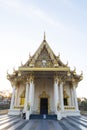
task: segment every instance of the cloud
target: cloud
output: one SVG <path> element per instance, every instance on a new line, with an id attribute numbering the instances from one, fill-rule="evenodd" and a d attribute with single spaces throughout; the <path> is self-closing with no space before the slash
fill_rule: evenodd
<path id="1" fill-rule="evenodd" d="M 78 39 L 79 35 L 82 37 L 85 37 L 83 36 L 87 34 L 84 34 L 73 25 L 73 26 L 68 24 L 68 25 L 65 24 L 63 20 L 63 22 L 59 21 L 58 17 L 57 19 L 53 19 L 50 15 L 49 17 L 49 14 L 44 12 L 43 10 L 38 7 L 34 5 L 22 3 L 21 0 L 0 0 L 0 4 L 1 4 L 4 9 L 5 7 L 8 11 L 12 12 L 13 11 L 15 13 L 17 13 L 17 15 L 21 15 L 22 17 L 22 15 L 33 20 L 34 22 L 34 20 L 38 21 L 36 20 L 42 20 L 40 21 L 44 23 L 44 25 L 50 25 L 52 29 L 53 26 L 54 30 L 56 27 L 58 31 L 64 38 L 68 40 L 69 39 L 73 39 L 73 36 L 75 40 Z M 60 3 L 58 4 L 62 3 L 60 4 L 65 4 L 70 7 L 71 5 L 72 7 L 72 1 L 70 0 L 62 0 L 58 2 Z"/>
<path id="2" fill-rule="evenodd" d="M 0 5 L 6 8 L 10 7 L 11 8 L 16 8 L 16 9 L 20 7 L 20 4 L 16 1 L 18 0 L 0 0 Z"/>
<path id="3" fill-rule="evenodd" d="M 63 29 L 65 26 L 61 23 L 58 21 L 57 22 L 51 18 L 40 9 L 38 9 L 40 8 L 33 5 L 29 5 L 31 4 L 26 5 L 21 2 L 19 1 L 21 0 L 0 0 L 0 4 L 4 7 L 2 8 L 6 8 L 7 10 L 12 12 L 13 11 L 18 14 L 21 15 L 26 15 L 24 16 L 31 18 L 35 18 L 33 16 L 37 17 L 42 20 L 46 23 L 51 25 L 55 27 L 57 27 Z"/>
<path id="4" fill-rule="evenodd" d="M 53 26 L 54 30 L 56 27 L 57 29 L 61 36 L 62 35 L 66 41 L 66 38 L 68 42 L 70 38 L 71 39 L 76 39 L 74 40 L 78 39 L 79 35 L 80 35 L 81 37 L 85 35 L 81 33 L 83 32 L 78 31 L 75 27 L 74 29 L 73 26 L 64 24 L 64 21 L 62 22 L 59 21 L 57 17 L 57 19 L 54 19 L 47 14 L 49 13 L 46 13 L 41 9 L 38 7 L 34 5 L 22 3 L 20 0 L 0 0 L 0 2 L 3 6 L 4 9 L 5 7 L 8 11 L 12 12 L 13 10 L 15 14 L 16 11 L 17 15 L 21 15 L 22 17 L 22 15 L 28 18 L 30 18 L 37 21 L 38 20 L 42 20 L 40 21 L 47 25 L 50 25 L 52 29 Z M 69 0 L 60 0 L 62 1 L 58 3 L 65 4 L 68 6 L 71 6 L 72 4 L 73 3 Z"/>
<path id="5" fill-rule="evenodd" d="M 68 7 L 72 7 L 72 1 L 70 0 L 61 0 L 61 3 L 67 5 Z"/>
<path id="6" fill-rule="evenodd" d="M 73 39 L 73 36 L 75 40 L 78 39 L 79 35 L 82 37 L 84 37 L 85 34 L 82 34 L 82 32 L 76 28 L 75 28 L 74 24 L 73 26 L 71 25 L 66 25 L 64 22 L 63 20 L 63 22 L 59 21 L 58 17 L 57 19 L 54 19 L 46 13 L 41 9 L 38 7 L 34 5 L 22 3 L 20 0 L 0 0 L 0 4 L 4 5 L 3 6 L 3 8 L 5 8 L 11 12 L 14 11 L 14 13 L 17 13 L 17 15 L 21 15 L 22 17 L 22 15 L 26 17 L 37 21 L 38 20 L 42 20 L 40 21 L 47 25 L 49 25 L 54 28 L 57 28 L 58 32 L 64 37 L 68 40 L 69 39 Z M 59 3 L 64 4 L 65 4 L 69 7 L 72 6 L 72 1 L 70 0 L 62 0 L 58 3 L 61 4 Z"/>

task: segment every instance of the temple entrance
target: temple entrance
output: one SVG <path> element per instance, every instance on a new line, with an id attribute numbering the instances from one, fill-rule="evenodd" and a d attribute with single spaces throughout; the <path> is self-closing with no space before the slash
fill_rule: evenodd
<path id="1" fill-rule="evenodd" d="M 64 105 L 68 105 L 67 98 L 64 98 Z"/>
<path id="2" fill-rule="evenodd" d="M 40 98 L 40 114 L 48 114 L 48 98 Z"/>

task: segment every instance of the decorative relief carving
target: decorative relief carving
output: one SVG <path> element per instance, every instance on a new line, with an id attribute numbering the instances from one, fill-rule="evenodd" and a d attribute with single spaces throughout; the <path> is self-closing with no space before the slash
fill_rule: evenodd
<path id="1" fill-rule="evenodd" d="M 38 58 L 35 63 L 35 67 L 53 67 L 53 64 L 51 59 L 50 56 L 45 48 L 44 48 L 38 57 Z"/>
<path id="2" fill-rule="evenodd" d="M 34 76 L 31 74 L 29 78 L 29 81 L 32 82 L 34 81 Z"/>
<path id="3" fill-rule="evenodd" d="M 68 93 L 67 95 L 65 88 L 63 92 L 64 98 L 69 98 Z"/>
<path id="4" fill-rule="evenodd" d="M 54 76 L 54 84 L 55 82 L 58 83 L 59 81 L 58 76 Z"/>
<path id="5" fill-rule="evenodd" d="M 40 98 L 49 98 L 48 94 L 46 94 L 46 91 L 43 91 L 42 94 L 39 95 Z"/>

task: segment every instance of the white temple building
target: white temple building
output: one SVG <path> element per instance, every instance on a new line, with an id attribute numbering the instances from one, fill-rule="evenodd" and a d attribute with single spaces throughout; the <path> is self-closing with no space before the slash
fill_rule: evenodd
<path id="1" fill-rule="evenodd" d="M 61 60 L 59 54 L 57 57 L 54 53 L 48 44 L 44 34 L 44 38 L 40 46 L 37 50 L 33 56 L 29 57 L 29 58 L 26 63 L 20 66 L 19 66 L 18 70 L 14 70 L 13 73 L 14 74 L 7 74 L 7 78 L 11 83 L 13 90 L 12 95 L 10 108 L 8 114 L 11 115 L 20 115 L 22 110 L 24 111 L 26 115 L 26 119 L 29 119 L 31 114 L 38 114 L 36 115 L 42 114 L 49 115 L 56 114 L 58 120 L 62 119 L 62 117 L 71 116 L 76 116 L 80 115 L 80 111 L 78 109 L 78 104 L 77 100 L 76 89 L 78 86 L 78 84 L 82 79 L 83 78 L 82 73 L 79 75 L 76 74 L 76 69 L 72 70 L 70 68 L 68 65 L 69 64 L 64 64 Z"/>

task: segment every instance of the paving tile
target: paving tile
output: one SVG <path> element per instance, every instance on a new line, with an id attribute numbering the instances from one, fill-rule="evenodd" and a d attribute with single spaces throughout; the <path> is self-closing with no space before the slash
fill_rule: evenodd
<path id="1" fill-rule="evenodd" d="M 44 119 L 40 120 L 41 119 L 37 120 L 26 120 L 19 118 L 21 117 L 16 116 L 0 115 L 0 130 L 87 130 L 87 116 L 83 116 L 75 117 L 74 116 L 70 117 L 63 118 L 63 119 L 59 121 L 53 120 L 48 120 Z"/>

